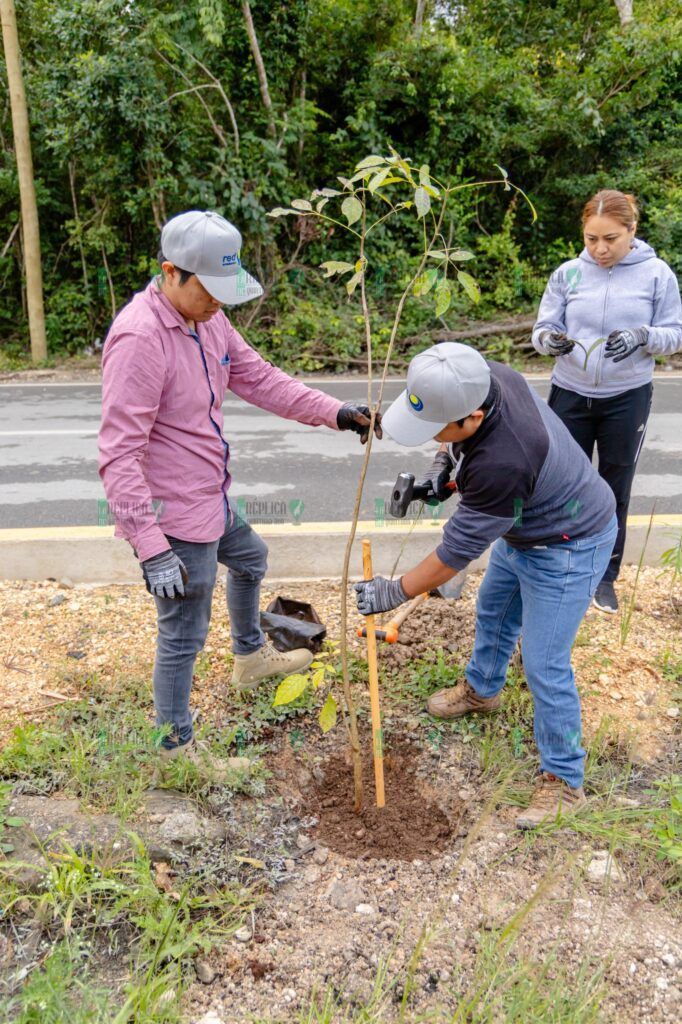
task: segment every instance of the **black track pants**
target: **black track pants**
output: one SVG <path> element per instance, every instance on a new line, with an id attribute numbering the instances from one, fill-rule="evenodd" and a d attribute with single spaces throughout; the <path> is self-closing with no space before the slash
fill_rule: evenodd
<path id="1" fill-rule="evenodd" d="M 652 399 L 653 383 L 607 398 L 588 398 L 552 384 L 548 404 L 565 424 L 574 438 L 591 460 L 596 443 L 598 456 L 598 471 L 613 490 L 617 504 L 618 534 L 611 558 L 603 579 L 612 583 L 618 576 L 624 551 L 627 515 L 633 479 L 643 442 Z"/>

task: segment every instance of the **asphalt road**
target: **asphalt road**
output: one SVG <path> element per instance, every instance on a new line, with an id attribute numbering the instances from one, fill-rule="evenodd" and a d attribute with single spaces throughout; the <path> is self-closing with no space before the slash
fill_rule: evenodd
<path id="1" fill-rule="evenodd" d="M 0 528 L 95 525 L 106 522 L 104 495 L 97 472 L 97 434 L 100 412 L 100 384 L 72 384 L 0 385 Z M 277 418 L 229 394 L 224 406 L 226 439 L 231 443 L 232 498 L 239 501 L 251 522 L 336 521 L 350 519 L 363 452 L 356 435 L 309 427 Z M 657 377 L 652 413 L 634 487 L 631 513 L 649 513 L 655 500 L 657 513 L 682 513 L 682 377 Z M 388 499 L 397 474 L 403 470 L 419 473 L 428 462 L 434 444 L 408 450 L 387 439 L 375 446 L 366 485 L 361 518 L 372 519 L 381 514 L 381 502 Z M 362 381 L 327 380 L 308 382 L 344 400 L 364 398 Z M 385 398 L 390 401 L 402 389 L 400 381 L 386 383 Z M 548 393 L 549 381 L 535 378 L 530 381 L 544 398 Z M 441 514 L 449 514 L 446 504 Z"/>

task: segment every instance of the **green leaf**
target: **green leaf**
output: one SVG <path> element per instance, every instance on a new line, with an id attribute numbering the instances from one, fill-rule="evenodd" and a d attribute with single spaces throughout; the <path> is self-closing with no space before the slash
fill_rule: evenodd
<path id="1" fill-rule="evenodd" d="M 508 182 L 508 173 L 501 165 L 495 164 L 494 166 L 498 168 L 501 173 L 504 180 L 504 189 L 510 192 L 511 188 Z"/>
<path id="2" fill-rule="evenodd" d="M 363 275 L 363 271 L 356 271 L 346 284 L 346 289 L 349 296 L 352 295 L 361 280 Z"/>
<path id="3" fill-rule="evenodd" d="M 354 268 L 353 264 L 339 261 L 326 261 L 320 265 L 320 269 L 325 270 L 325 277 L 330 278 L 336 274 L 343 274 L 353 270 Z"/>
<path id="4" fill-rule="evenodd" d="M 426 255 L 432 258 L 442 260 L 446 259 L 447 253 L 443 250 L 428 250 Z"/>
<path id="5" fill-rule="evenodd" d="M 457 277 L 459 282 L 473 303 L 478 303 L 480 299 L 480 289 L 477 283 L 473 277 L 464 271 L 458 271 Z"/>
<path id="6" fill-rule="evenodd" d="M 349 196 L 342 202 L 341 211 L 346 218 L 349 226 L 356 222 L 362 215 L 362 203 L 354 196 Z"/>
<path id="7" fill-rule="evenodd" d="M 435 268 L 431 268 L 418 277 L 413 287 L 413 294 L 418 297 L 428 294 L 431 289 L 438 279 L 438 272 Z"/>
<path id="8" fill-rule="evenodd" d="M 431 205 L 431 200 L 427 191 L 423 186 L 420 186 L 415 189 L 414 196 L 414 201 L 418 218 L 424 217 L 429 210 Z"/>
<path id="9" fill-rule="evenodd" d="M 7 843 L 0 843 L 0 852 L 4 853 L 4 854 L 13 852 L 15 848 L 13 844 Z"/>
<path id="10" fill-rule="evenodd" d="M 307 675 L 299 674 L 292 674 L 284 679 L 278 687 L 273 702 L 273 707 L 288 704 L 296 700 L 305 690 L 308 684 L 309 680 Z"/>
<path id="11" fill-rule="evenodd" d="M 467 250 L 458 249 L 456 250 L 452 250 L 449 254 L 449 259 L 452 261 L 464 261 L 469 260 L 475 258 L 474 254 Z"/>
<path id="12" fill-rule="evenodd" d="M 291 202 L 292 209 L 293 208 L 300 211 L 310 212 L 313 208 L 311 202 L 307 200 L 303 199 L 296 199 Z"/>
<path id="13" fill-rule="evenodd" d="M 16 827 L 22 826 L 26 824 L 26 820 L 20 817 L 9 817 L 4 820 L 4 824 L 7 826 Z"/>
<path id="14" fill-rule="evenodd" d="M 315 671 L 312 677 L 312 685 L 314 689 L 318 689 L 321 684 L 323 683 L 325 675 L 325 670 L 323 666 Z"/>
<path id="15" fill-rule="evenodd" d="M 323 198 L 316 203 L 315 210 L 320 214 L 329 201 L 329 198 Z"/>
<path id="16" fill-rule="evenodd" d="M 430 169 L 428 164 L 423 164 L 419 169 L 419 181 L 422 186 L 431 186 L 429 171 Z"/>
<path id="17" fill-rule="evenodd" d="M 277 207 L 267 213 L 267 216 L 271 217 L 276 218 L 289 215 L 295 213 L 296 211 L 291 209 L 285 208 Z"/>
<path id="18" fill-rule="evenodd" d="M 370 155 L 356 164 L 355 169 L 358 170 L 365 168 L 385 165 L 387 162 L 385 158 L 377 155 Z"/>
<path id="19" fill-rule="evenodd" d="M 322 732 L 326 734 L 331 729 L 335 726 L 337 719 L 337 704 L 335 699 L 331 693 L 327 697 L 319 715 L 319 722 Z"/>
<path id="20" fill-rule="evenodd" d="M 318 189 L 314 190 L 311 195 L 311 199 L 321 196 L 326 198 L 330 198 L 343 194 L 338 190 L 333 189 L 325 187 L 326 188 Z"/>
<path id="21" fill-rule="evenodd" d="M 450 282 L 443 278 L 439 284 L 435 293 L 436 301 L 435 314 L 437 317 L 441 316 L 446 312 L 450 305 L 452 296 Z"/>
<path id="22" fill-rule="evenodd" d="M 384 183 L 391 173 L 391 167 L 387 167 L 382 169 L 372 177 L 368 184 L 368 189 L 372 194 Z"/>

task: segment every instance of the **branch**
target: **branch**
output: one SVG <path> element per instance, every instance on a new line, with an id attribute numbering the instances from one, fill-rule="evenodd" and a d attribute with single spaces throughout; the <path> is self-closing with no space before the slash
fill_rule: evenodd
<path id="1" fill-rule="evenodd" d="M 269 136 L 274 140 L 276 139 L 276 131 L 273 106 L 269 90 L 267 76 L 248 0 L 242 0 L 242 9 L 251 50 L 256 67 L 261 95 L 267 118 L 267 128 Z"/>

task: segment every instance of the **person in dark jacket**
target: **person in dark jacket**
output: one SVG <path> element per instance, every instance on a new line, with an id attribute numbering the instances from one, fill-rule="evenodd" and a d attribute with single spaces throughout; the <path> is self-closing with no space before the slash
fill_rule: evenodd
<path id="1" fill-rule="evenodd" d="M 364 615 L 389 611 L 414 596 L 442 585 L 493 545 L 478 597 L 474 648 L 462 684 L 434 693 L 428 701 L 428 711 L 439 718 L 454 718 L 471 713 L 488 713 L 498 709 L 510 658 L 521 634 L 524 666 L 535 707 L 534 735 L 540 754 L 540 780 L 529 808 L 516 819 L 518 827 L 530 829 L 546 818 L 579 809 L 586 802 L 583 787 L 585 753 L 581 745 L 580 702 L 571 665 L 571 651 L 578 627 L 609 561 L 617 532 L 614 495 L 553 411 L 535 395 L 521 375 L 505 366 L 488 361 L 466 345 L 442 342 L 413 358 L 408 369 L 407 388 L 382 417 L 383 429 L 398 443 L 413 447 L 433 438 L 442 444 L 428 475 L 432 488 L 441 501 L 452 492 L 446 487 L 453 473 L 461 501 L 445 525 L 441 543 L 426 559 L 399 579 L 374 578 L 356 585 L 358 609 Z"/>
<path id="2" fill-rule="evenodd" d="M 614 586 L 623 557 L 629 501 L 638 458 L 641 451 L 652 399 L 654 356 L 672 354 L 682 349 L 682 309 L 678 284 L 673 272 L 648 244 L 635 236 L 639 214 L 634 197 L 612 189 L 598 192 L 584 207 L 582 218 L 585 247 L 579 258 L 565 262 L 552 274 L 542 299 L 531 340 L 539 352 L 556 357 L 549 404 L 591 460 L 596 443 L 599 473 L 610 485 L 617 501 L 618 535 L 613 554 L 593 600 L 602 611 L 615 613 L 619 607 Z"/>

